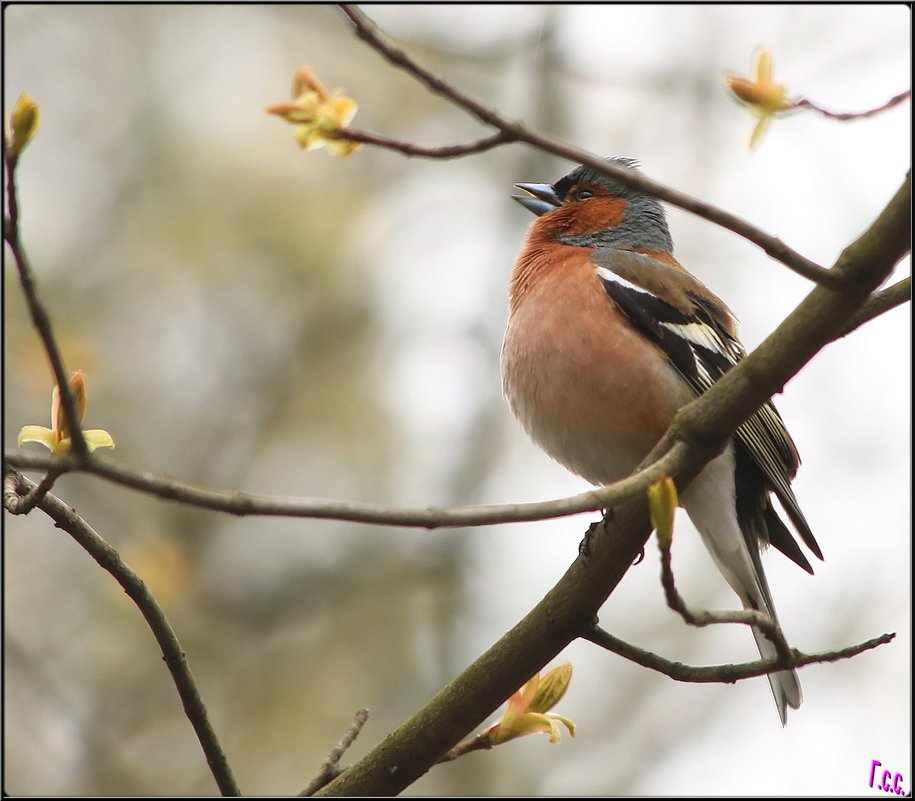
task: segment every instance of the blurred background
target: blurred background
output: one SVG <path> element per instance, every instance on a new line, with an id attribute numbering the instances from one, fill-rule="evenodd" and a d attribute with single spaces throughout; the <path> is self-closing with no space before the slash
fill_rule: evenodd
<path id="1" fill-rule="evenodd" d="M 360 44 L 333 6 L 13 6 L 4 8 L 5 109 L 27 90 L 41 106 L 42 126 L 18 170 L 24 239 L 70 369 L 83 368 L 90 392 L 86 425 L 110 430 L 121 462 L 213 487 L 415 506 L 532 501 L 577 493 L 587 487 L 529 444 L 501 398 L 498 366 L 509 270 L 531 216 L 509 198 L 515 181 L 554 181 L 572 166 L 518 144 L 459 161 L 428 161 L 368 147 L 345 161 L 298 148 L 291 127 L 262 109 L 288 98 L 293 71 L 305 63 L 330 87 L 343 86 L 361 105 L 353 126 L 420 144 L 454 144 L 490 133 Z M 805 703 L 782 730 L 765 679 L 724 686 L 678 684 L 582 642 L 566 650 L 576 674 L 559 711 L 578 723 L 578 736 L 553 746 L 537 735 L 433 769 L 407 792 L 414 795 L 863 794 L 875 759 L 911 785 L 911 330 L 906 306 L 825 349 L 776 398 L 805 462 L 794 487 L 827 557 L 812 579 L 775 552 L 765 561 L 783 625 L 792 645 L 813 653 L 897 631 L 894 643 L 849 661 L 802 669 Z M 249 795 L 292 794 L 304 787 L 361 706 L 372 712 L 345 763 L 359 758 L 522 617 L 564 573 L 593 514 L 547 523 L 429 532 L 309 520 L 239 519 L 160 501 L 90 478 L 70 475 L 54 490 L 116 547 L 154 591 L 176 630 L 240 785 Z M 909 166 L 911 104 L 850 124 L 801 113 L 776 122 L 754 153 L 746 147 L 755 120 L 722 92 L 723 70 L 746 74 L 756 44 L 772 48 L 777 80 L 834 111 L 874 108 L 910 85 L 910 14 L 905 6 L 474 6 L 369 6 L 368 14 L 422 62 L 503 113 L 600 154 L 638 157 L 653 178 L 731 210 L 826 266 L 868 225 L 896 190 Z M 136 608 L 85 553 L 38 512 L 4 520 L 4 789 L 20 795 L 207 795 L 217 791 L 151 635 Z M 672 208 L 668 213 L 679 259 L 735 309 L 747 348 L 754 348 L 810 290 L 810 285 L 738 237 Z M 671 658 L 703 665 L 757 658 L 751 636 L 740 628 L 692 631 L 664 606 L 654 550 L 601 610 L 601 624 L 621 637 Z M 23 424 L 46 424 L 52 379 L 10 263 L 4 271 L 4 439 L 9 449 Z M 735 600 L 681 515 L 674 562 L 683 593 L 696 607 L 734 607 Z"/>

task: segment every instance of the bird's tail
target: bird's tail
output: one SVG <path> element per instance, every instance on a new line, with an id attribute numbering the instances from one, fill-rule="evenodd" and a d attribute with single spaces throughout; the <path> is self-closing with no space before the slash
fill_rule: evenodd
<path id="1" fill-rule="evenodd" d="M 778 622 L 759 552 L 759 542 L 767 540 L 764 516 L 760 514 L 738 515 L 733 503 L 723 503 L 722 498 L 733 497 L 734 475 L 733 449 L 729 449 L 706 466 L 682 495 L 681 500 L 723 576 L 740 599 L 744 608 L 759 611 L 769 616 L 778 628 Z M 803 699 L 797 671 L 789 670 L 768 674 L 768 679 L 775 699 L 782 724 L 786 724 L 788 707 L 797 709 Z M 753 633 L 761 657 L 765 659 L 778 655 L 774 643 L 760 630 L 754 627 Z"/>
<path id="2" fill-rule="evenodd" d="M 744 609 L 753 610 L 766 614 L 780 631 L 780 626 L 762 564 L 758 547 L 754 541 L 749 543 L 741 537 L 743 547 L 737 547 L 729 554 L 727 560 L 721 559 L 721 554 L 711 547 L 712 554 L 722 573 L 741 600 Z M 794 669 L 767 674 L 782 725 L 787 725 L 787 707 L 798 709 L 802 701 L 802 691 L 797 673 Z M 758 627 L 752 627 L 752 632 L 761 657 L 766 660 L 778 655 L 776 645 Z M 704 537 L 708 546 L 710 540 Z"/>
<path id="3" fill-rule="evenodd" d="M 802 701 L 802 692 L 797 672 L 792 670 L 769 673 L 767 677 L 775 700 L 782 725 L 786 725 L 787 719 L 787 707 L 798 709 Z M 777 650 L 774 644 L 760 629 L 753 627 L 752 632 L 761 657 L 767 659 L 777 656 Z M 778 621 L 769 599 L 768 603 L 760 597 L 763 602 L 759 611 L 766 613 L 778 626 Z M 744 603 L 745 609 L 753 608 L 752 604 Z M 762 574 L 762 582 L 765 583 L 765 576 Z"/>
<path id="4" fill-rule="evenodd" d="M 759 551 L 755 543 L 737 551 L 742 555 L 731 554 L 727 564 L 723 564 L 717 554 L 713 551 L 722 573 L 741 600 L 744 609 L 753 610 L 766 614 L 780 631 L 780 626 L 761 561 Z M 797 673 L 794 669 L 767 674 L 782 725 L 787 725 L 787 708 L 798 709 L 802 701 L 802 691 Z M 752 632 L 761 657 L 765 659 L 776 657 L 778 653 L 776 646 L 759 627 L 752 627 Z"/>

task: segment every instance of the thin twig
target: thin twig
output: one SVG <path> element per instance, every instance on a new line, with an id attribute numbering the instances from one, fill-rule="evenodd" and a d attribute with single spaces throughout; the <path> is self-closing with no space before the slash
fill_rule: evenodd
<path id="1" fill-rule="evenodd" d="M 485 124 L 493 127 L 506 136 L 506 142 L 523 142 L 541 150 L 571 161 L 584 164 L 633 188 L 658 198 L 734 232 L 760 247 L 770 256 L 799 274 L 823 286 L 841 289 L 842 281 L 829 271 L 789 247 L 785 243 L 737 216 L 703 201 L 653 181 L 640 172 L 626 169 L 605 161 L 591 153 L 534 131 L 520 122 L 507 119 L 497 111 L 481 103 L 449 82 L 426 69 L 389 40 L 361 10 L 347 4 L 341 4 L 340 9 L 353 26 L 356 35 L 392 64 L 404 70 L 421 82 L 431 91 L 446 98 Z"/>
<path id="2" fill-rule="evenodd" d="M 807 108 L 817 112 L 826 117 L 842 121 L 850 121 L 870 117 L 892 108 L 910 97 L 911 89 L 899 93 L 891 98 L 885 104 L 860 112 L 833 112 L 821 106 L 806 98 L 800 98 L 793 103 L 791 110 Z"/>
<path id="3" fill-rule="evenodd" d="M 56 466 L 64 472 L 77 471 L 94 474 L 113 482 L 161 498 L 240 516 L 270 516 L 332 519 L 372 524 L 432 529 L 544 520 L 604 509 L 625 498 L 642 492 L 661 476 L 672 474 L 685 456 L 686 447 L 675 447 L 648 468 L 611 485 L 561 499 L 529 503 L 444 507 L 409 508 L 357 502 L 258 495 L 241 492 L 208 489 L 169 477 L 127 468 L 95 452 L 83 463 L 65 457 L 10 450 L 5 453 L 6 464 L 21 469 L 48 470 Z"/>
<path id="4" fill-rule="evenodd" d="M 7 202 L 8 216 L 4 221 L 3 232 L 4 238 L 10 247 L 33 323 L 40 337 L 49 360 L 59 391 L 65 419 L 70 433 L 72 454 L 78 459 L 88 458 L 89 451 L 83 434 L 75 400 L 69 388 L 68 377 L 53 329 L 50 317 L 39 299 L 36 285 L 30 265 L 20 238 L 19 207 L 15 177 L 19 157 L 10 155 L 5 151 L 4 156 L 7 172 Z"/>
<path id="5" fill-rule="evenodd" d="M 711 625 L 733 623 L 752 626 L 762 631 L 773 643 L 781 660 L 789 661 L 791 650 L 775 620 L 768 614 L 751 609 L 722 611 L 702 610 L 694 610 L 689 608 L 676 589 L 671 563 L 670 541 L 664 543 L 659 536 L 658 541 L 661 558 L 661 580 L 668 606 L 679 614 L 689 625 L 700 627 Z"/>
<path id="6" fill-rule="evenodd" d="M 334 138 L 368 144 L 396 151 L 408 156 L 438 159 L 446 159 L 481 153 L 513 140 L 504 132 L 500 131 L 493 135 L 462 145 L 432 146 L 423 146 L 384 137 L 371 133 L 354 129 L 347 128 L 339 130 Z"/>
<path id="7" fill-rule="evenodd" d="M 433 93 L 443 96 L 466 110 L 482 122 L 501 131 L 511 134 L 516 133 L 498 111 L 481 103 L 470 95 L 463 92 L 444 79 L 421 66 L 396 45 L 359 9 L 348 4 L 339 4 L 339 8 L 352 24 L 356 35 L 391 63 L 403 69 L 426 85 Z"/>
<path id="8" fill-rule="evenodd" d="M 884 634 L 861 643 L 841 649 L 812 654 L 806 654 L 791 648 L 787 660 L 777 657 L 740 664 L 728 664 L 709 666 L 694 666 L 670 660 L 621 640 L 595 624 L 592 628 L 582 635 L 584 639 L 647 668 L 657 671 L 676 681 L 692 683 L 725 683 L 729 684 L 778 671 L 796 668 L 810 664 L 831 662 L 848 658 L 890 642 L 895 638 L 895 633 Z"/>
<path id="9" fill-rule="evenodd" d="M 343 755 L 351 746 L 361 731 L 368 718 L 368 710 L 363 708 L 356 712 L 353 722 L 346 731 L 343 736 L 324 761 L 319 772 L 299 794 L 299 796 L 311 796 L 343 771 L 338 764 Z"/>
<path id="10" fill-rule="evenodd" d="M 111 574 L 137 606 L 148 624 L 162 651 L 164 660 L 175 684 L 186 714 L 193 727 L 221 793 L 227 796 L 241 796 L 240 791 L 208 716 L 181 646 L 163 611 L 142 580 L 122 559 L 117 551 L 85 522 L 74 510 L 51 493 L 47 493 L 38 503 L 38 507 L 54 521 L 56 526 L 67 532 L 99 565 Z M 33 491 L 36 485 L 21 474 L 10 471 L 4 479 L 4 504 L 12 490 L 21 497 Z"/>

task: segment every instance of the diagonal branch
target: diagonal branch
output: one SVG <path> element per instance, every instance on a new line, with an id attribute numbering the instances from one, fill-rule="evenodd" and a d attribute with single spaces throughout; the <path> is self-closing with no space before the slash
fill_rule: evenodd
<path id="1" fill-rule="evenodd" d="M 841 335 L 844 337 L 862 325 L 902 304 L 911 300 L 911 277 L 907 277 L 880 291 L 873 293 L 866 303 L 851 317 Z"/>
<path id="2" fill-rule="evenodd" d="M 911 173 L 907 173 L 900 188 L 871 226 L 841 253 L 832 271 L 839 275 L 846 288 L 840 292 L 825 291 L 822 287 L 815 288 L 788 317 L 760 346 L 720 379 L 698 400 L 682 408 L 665 436 L 653 453 L 664 453 L 674 442 L 683 441 L 707 447 L 718 447 L 752 412 L 775 394 L 825 345 L 845 335 L 850 322 L 865 314 L 872 294 L 890 275 L 894 267 L 911 249 L 909 223 L 911 219 Z M 749 406 L 735 402 L 735 398 L 752 399 Z"/>
<path id="3" fill-rule="evenodd" d="M 186 714 L 194 729 L 221 793 L 228 796 L 241 796 L 240 792 L 208 716 L 181 646 L 163 611 L 142 580 L 121 558 L 118 552 L 89 526 L 73 509 L 48 492 L 36 505 L 54 521 L 56 526 L 67 532 L 102 567 L 111 574 L 137 606 L 150 628 L 162 651 L 164 660 L 175 684 Z M 8 469 L 4 481 L 4 504 L 7 504 L 13 494 L 23 496 L 33 491 L 36 485 L 28 479 Z"/>
<path id="4" fill-rule="evenodd" d="M 521 122 L 510 120 L 422 66 L 391 41 L 362 11 L 348 4 L 341 4 L 339 8 L 352 25 L 356 35 L 393 65 L 407 72 L 426 86 L 430 91 L 445 98 L 483 123 L 497 129 L 509 141 L 523 142 L 545 152 L 588 166 L 629 186 L 687 211 L 734 232 L 763 249 L 768 255 L 797 273 L 820 285 L 837 288 L 841 286 L 841 278 L 792 249 L 779 239 L 765 232 L 734 214 L 650 179 L 643 174 L 611 164 L 589 152 L 534 131 Z"/>

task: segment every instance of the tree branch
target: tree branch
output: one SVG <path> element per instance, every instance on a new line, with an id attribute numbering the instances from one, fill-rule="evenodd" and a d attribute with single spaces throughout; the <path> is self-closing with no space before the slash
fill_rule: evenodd
<path id="1" fill-rule="evenodd" d="M 840 288 L 841 278 L 792 249 L 779 239 L 765 232 L 739 217 L 713 205 L 649 179 L 644 174 L 609 163 L 589 152 L 534 131 L 520 122 L 507 119 L 497 111 L 481 103 L 449 82 L 426 69 L 389 40 L 362 11 L 348 4 L 341 4 L 339 8 L 352 25 L 356 36 L 394 65 L 410 74 L 434 93 L 444 97 L 485 124 L 497 129 L 504 136 L 506 142 L 523 142 L 540 150 L 587 166 L 644 193 L 651 195 L 734 232 L 763 249 L 768 255 L 797 273 L 820 285 Z"/>
<path id="2" fill-rule="evenodd" d="M 484 152 L 493 148 L 512 141 L 511 137 L 504 132 L 500 131 L 488 137 L 464 145 L 434 146 L 427 147 L 384 137 L 371 133 L 354 129 L 347 128 L 340 130 L 335 138 L 350 141 L 358 142 L 396 151 L 411 157 L 415 156 L 436 159 L 445 159 L 459 157 Z"/>
<path id="3" fill-rule="evenodd" d="M 33 324 L 41 339 L 57 384 L 66 422 L 70 432 L 72 453 L 77 460 L 85 459 L 89 454 L 75 400 L 69 388 L 68 377 L 53 329 L 50 317 L 39 299 L 35 280 L 20 237 L 18 194 L 15 179 L 19 156 L 12 156 L 4 150 L 4 157 L 7 173 L 7 203 L 8 215 L 4 220 L 3 234 L 13 256 Z"/>
<path id="4" fill-rule="evenodd" d="M 238 516 L 272 516 L 332 519 L 381 525 L 427 528 L 457 527 L 543 520 L 603 509 L 629 496 L 642 494 L 651 483 L 677 469 L 682 453 L 674 450 L 641 472 L 606 487 L 555 500 L 527 503 L 453 507 L 401 508 L 358 502 L 256 495 L 243 492 L 209 489 L 168 477 L 124 467 L 95 451 L 83 462 L 59 456 L 13 451 L 5 452 L 5 464 L 22 469 L 55 470 L 62 472 L 87 472 L 124 486 L 165 499 Z"/>
<path id="5" fill-rule="evenodd" d="M 661 673 L 676 681 L 688 683 L 726 683 L 730 684 L 782 670 L 792 669 L 810 664 L 832 662 L 852 657 L 890 642 L 896 637 L 895 633 L 886 634 L 846 648 L 814 654 L 805 654 L 794 649 L 789 650 L 789 659 L 775 658 L 755 661 L 743 664 L 729 664 L 709 666 L 694 666 L 670 660 L 621 640 L 595 624 L 582 638 L 638 664 Z"/>
<path id="6" fill-rule="evenodd" d="M 848 121 L 866 118 L 878 114 L 891 108 L 911 97 L 911 89 L 899 93 L 891 98 L 885 104 L 860 112 L 833 112 L 821 106 L 806 98 L 800 98 L 792 104 L 792 109 L 800 109 L 807 108 L 817 112 L 826 117 L 842 121 Z"/>
<path id="7" fill-rule="evenodd" d="M 872 294 L 866 303 L 851 317 L 841 335 L 844 337 L 862 325 L 902 304 L 911 300 L 911 278 L 907 277 L 887 288 Z"/>
<path id="8" fill-rule="evenodd" d="M 696 401 L 680 409 L 671 427 L 654 452 L 663 454 L 676 440 L 719 449 L 729 435 L 769 398 L 782 391 L 784 385 L 825 345 L 845 335 L 850 321 L 863 314 L 872 293 L 891 273 L 894 266 L 910 251 L 911 189 L 911 174 L 907 173 L 900 188 L 870 227 L 842 252 L 832 271 L 841 276 L 845 289 L 840 292 L 829 291 L 822 287 L 815 288 L 770 336 L 735 368 L 729 371 Z"/>
<path id="9" fill-rule="evenodd" d="M 89 526 L 73 509 L 49 492 L 37 502 L 38 507 L 54 521 L 56 526 L 67 532 L 102 568 L 109 572 L 138 607 L 162 650 L 163 658 L 175 684 L 186 714 L 193 727 L 221 793 L 228 796 L 240 796 L 241 794 L 208 716 L 181 646 L 164 613 L 142 580 L 121 558 L 118 552 Z M 8 509 L 11 495 L 25 496 L 34 491 L 36 485 L 22 475 L 7 469 L 4 479 L 4 504 Z"/>

